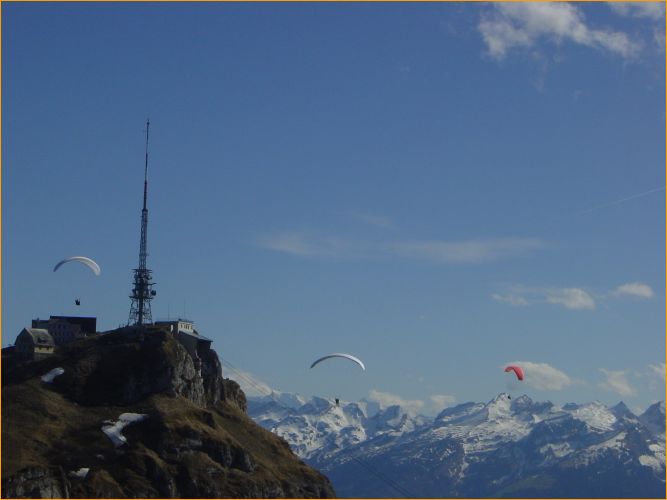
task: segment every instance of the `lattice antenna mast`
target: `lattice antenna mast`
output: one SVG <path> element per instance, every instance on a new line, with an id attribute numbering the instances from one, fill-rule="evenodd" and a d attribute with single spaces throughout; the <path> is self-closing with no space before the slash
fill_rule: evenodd
<path id="1" fill-rule="evenodd" d="M 152 271 L 146 268 L 147 256 L 147 230 L 148 220 L 147 197 L 147 178 L 148 156 L 149 127 L 150 123 L 147 119 L 146 128 L 146 139 L 144 183 L 143 198 L 143 207 L 141 213 L 141 227 L 139 261 L 139 267 L 134 270 L 134 276 L 132 293 L 130 297 L 132 300 L 128 324 L 140 325 L 152 323 L 151 302 L 156 293 L 152 288 L 153 284 L 152 279 Z"/>

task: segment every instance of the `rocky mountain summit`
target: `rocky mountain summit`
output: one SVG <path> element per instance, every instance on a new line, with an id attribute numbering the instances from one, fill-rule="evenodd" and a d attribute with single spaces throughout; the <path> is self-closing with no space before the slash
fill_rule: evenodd
<path id="1" fill-rule="evenodd" d="M 665 402 L 655 403 L 638 417 L 622 403 L 612 407 L 596 402 L 558 406 L 550 402 L 537 402 L 524 395 L 510 400 L 507 394 L 500 394 L 487 403 L 469 402 L 445 409 L 433 418 L 416 415 L 396 405 L 381 409 L 365 401 L 336 404 L 320 398 L 308 400 L 276 394 L 249 400 L 249 414 L 259 423 L 288 441 L 297 454 L 327 475 L 341 497 L 420 497 L 424 498 L 463 497 L 528 497 L 665 498 Z"/>
<path id="2" fill-rule="evenodd" d="M 4 350 L 2 360 L 2 497 L 77 498 L 170 497 L 219 498 L 334 497 L 335 493 L 328 479 L 295 456 L 286 442 L 253 422 L 246 414 L 246 399 L 236 382 L 222 377 L 220 362 L 215 352 L 210 349 L 196 364 L 184 347 L 167 331 L 128 327 L 61 346 L 50 358 L 32 362 L 21 362 Z"/>

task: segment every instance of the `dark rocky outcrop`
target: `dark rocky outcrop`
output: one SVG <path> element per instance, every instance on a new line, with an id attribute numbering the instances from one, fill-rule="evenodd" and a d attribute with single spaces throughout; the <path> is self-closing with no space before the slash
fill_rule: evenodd
<path id="1" fill-rule="evenodd" d="M 201 354 L 201 369 L 197 370 L 188 352 L 166 331 L 125 328 L 64 346 L 50 359 L 22 364 L 3 352 L 2 425 L 2 497 L 61 497 L 157 497 L 224 498 L 331 497 L 335 495 L 328 479 L 298 459 L 283 440 L 255 424 L 246 414 L 246 398 L 237 383 L 222 377 L 220 361 L 213 350 Z M 143 420 L 129 424 L 121 431 L 126 443 L 116 447 L 101 428 L 118 421 L 122 413 L 147 415 Z M 55 367 L 63 367 L 65 372 L 48 385 L 39 378 Z M 81 479 L 74 473 L 82 468 L 90 469 Z"/>

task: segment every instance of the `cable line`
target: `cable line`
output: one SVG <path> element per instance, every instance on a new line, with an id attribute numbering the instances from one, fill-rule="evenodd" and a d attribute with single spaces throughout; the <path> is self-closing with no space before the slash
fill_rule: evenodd
<path id="1" fill-rule="evenodd" d="M 356 462 L 386 485 L 398 492 L 402 498 L 416 498 L 415 496 L 378 470 L 376 468 L 360 458 L 355 456 L 350 456 L 350 458 Z M 237 377 L 252 387 L 260 393 L 270 397 L 275 401 L 278 402 L 273 392 L 268 390 L 265 386 L 259 384 L 251 378 L 247 376 L 239 369 L 227 360 L 219 356 L 221 361 L 236 374 Z"/>

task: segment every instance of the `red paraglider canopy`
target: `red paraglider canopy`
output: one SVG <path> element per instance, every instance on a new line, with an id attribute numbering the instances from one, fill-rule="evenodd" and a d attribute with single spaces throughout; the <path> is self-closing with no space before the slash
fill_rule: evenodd
<path id="1" fill-rule="evenodd" d="M 503 370 L 506 372 L 514 371 L 518 379 L 518 380 L 523 381 L 524 377 L 524 373 L 522 368 L 518 366 L 514 365 L 509 365 Z"/>

